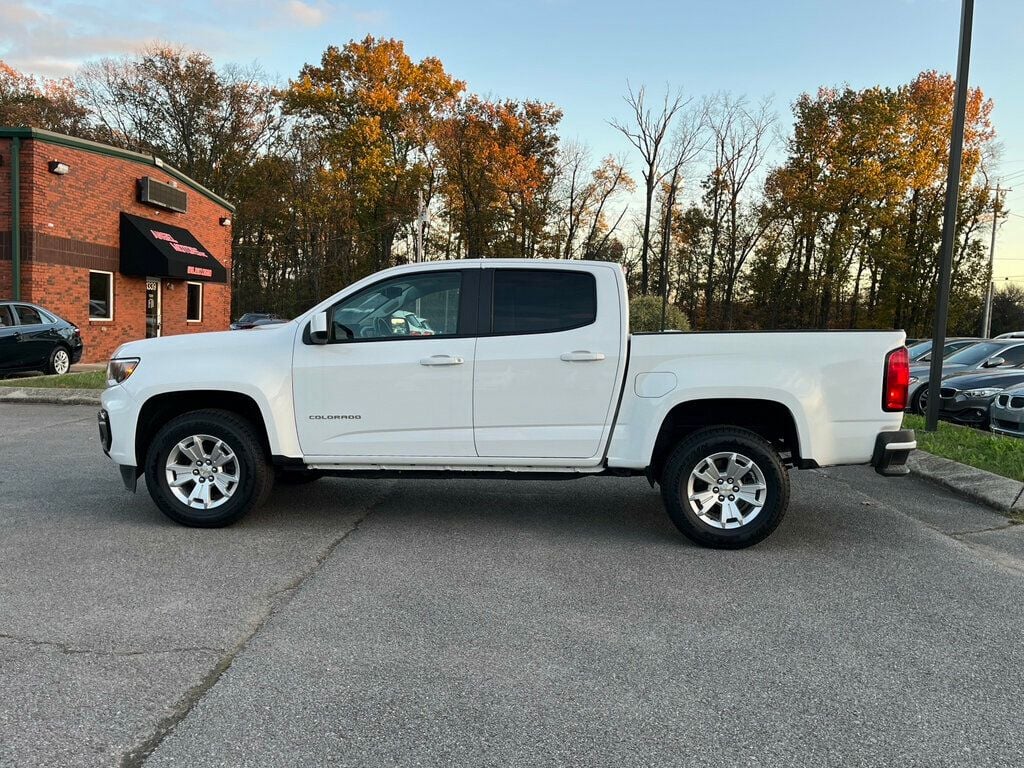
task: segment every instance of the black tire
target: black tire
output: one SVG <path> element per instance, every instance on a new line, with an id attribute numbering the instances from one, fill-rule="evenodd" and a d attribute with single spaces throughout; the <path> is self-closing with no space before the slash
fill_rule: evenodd
<path id="1" fill-rule="evenodd" d="M 304 485 L 318 480 L 325 476 L 321 472 L 314 470 L 278 470 L 276 474 L 276 483 L 284 485 Z"/>
<path id="2" fill-rule="evenodd" d="M 919 387 L 914 393 L 911 398 L 911 412 L 918 415 L 925 415 L 925 406 L 923 402 L 924 396 L 927 393 L 928 385 L 926 384 Z"/>
<path id="3" fill-rule="evenodd" d="M 229 526 L 263 503 L 273 486 L 274 473 L 260 439 L 251 423 L 237 414 L 222 410 L 211 409 L 190 412 L 174 418 L 158 431 L 149 448 L 145 464 L 146 483 L 153 501 L 171 519 L 185 526 L 211 528 Z M 168 458 L 179 442 L 198 435 L 207 435 L 223 441 L 234 454 L 238 480 L 230 496 L 211 509 L 195 509 L 177 498 L 168 483 L 166 465 Z"/>
<path id="4" fill-rule="evenodd" d="M 52 349 L 47 362 L 45 372 L 50 375 L 62 375 L 68 373 L 71 363 L 71 355 L 69 350 L 65 346 L 58 344 Z"/>
<path id="5" fill-rule="evenodd" d="M 693 542 L 706 547 L 725 549 L 737 549 L 751 546 L 763 540 L 775 530 L 781 522 L 788 507 L 790 492 L 789 476 L 774 448 L 762 437 L 748 430 L 734 427 L 713 427 L 700 430 L 686 437 L 671 454 L 662 473 L 661 490 L 666 510 L 679 531 Z M 764 495 L 756 495 L 762 507 L 747 523 L 731 528 L 722 528 L 703 520 L 689 502 L 689 482 L 692 475 L 713 455 L 736 453 L 752 461 L 764 478 Z M 712 493 L 711 485 L 695 478 L 694 492 Z M 749 466 L 740 470 L 743 474 L 733 480 L 742 485 L 740 478 L 755 479 Z M 736 503 L 750 513 L 755 505 L 742 500 Z M 711 498 L 718 506 L 718 523 L 725 514 L 724 505 Z M 739 521 L 742 517 L 728 516 L 726 522 Z M 719 459 L 726 466 L 729 459 Z M 715 515 L 709 514 L 713 523 Z"/>

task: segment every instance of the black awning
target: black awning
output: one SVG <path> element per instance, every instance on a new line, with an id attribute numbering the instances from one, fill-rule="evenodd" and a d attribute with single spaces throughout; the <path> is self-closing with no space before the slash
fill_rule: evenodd
<path id="1" fill-rule="evenodd" d="M 227 281 L 227 270 L 188 230 L 159 221 L 121 213 L 120 232 L 120 270 L 123 274 L 147 277 L 165 277 L 223 283 Z"/>

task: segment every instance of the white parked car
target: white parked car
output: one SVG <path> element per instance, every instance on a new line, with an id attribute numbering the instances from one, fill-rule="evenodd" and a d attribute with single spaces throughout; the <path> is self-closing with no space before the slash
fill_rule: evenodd
<path id="1" fill-rule="evenodd" d="M 468 260 L 402 266 L 362 279 L 289 323 L 254 334 L 216 333 L 164 337 L 125 344 L 115 352 L 99 418 L 103 444 L 131 491 L 142 474 L 156 505 L 180 524 L 209 527 L 231 524 L 263 501 L 275 480 L 298 482 L 329 475 L 421 476 L 472 473 L 534 479 L 571 476 L 643 475 L 660 486 L 668 513 L 681 532 L 702 545 L 734 549 L 758 542 L 778 527 L 789 502 L 788 468 L 871 463 L 883 474 L 906 474 L 905 457 L 916 446 L 913 431 L 900 429 L 909 375 L 903 332 L 629 333 L 626 283 L 619 265 L 602 262 L 502 260 Z M 432 335 L 411 335 L 395 320 L 412 313 L 428 322 Z"/>

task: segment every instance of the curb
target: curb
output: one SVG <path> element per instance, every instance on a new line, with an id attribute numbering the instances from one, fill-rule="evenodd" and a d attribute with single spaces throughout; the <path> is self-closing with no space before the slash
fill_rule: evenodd
<path id="1" fill-rule="evenodd" d="M 72 405 L 99 405 L 102 390 L 59 388 L 0 386 L 0 403 L 18 403 Z"/>
<path id="2" fill-rule="evenodd" d="M 907 461 L 912 473 L 950 489 L 970 499 L 1004 512 L 1018 512 L 1024 509 L 1024 483 L 1004 477 L 948 459 L 933 455 L 919 449 L 912 452 Z"/>

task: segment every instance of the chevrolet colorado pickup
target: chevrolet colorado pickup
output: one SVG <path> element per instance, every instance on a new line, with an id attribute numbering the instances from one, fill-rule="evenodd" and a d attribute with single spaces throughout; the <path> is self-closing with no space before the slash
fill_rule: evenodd
<path id="1" fill-rule="evenodd" d="M 788 469 L 870 463 L 884 475 L 906 474 L 905 459 L 916 445 L 913 431 L 901 429 L 909 371 L 903 332 L 754 332 L 629 334 L 626 282 L 619 266 L 601 261 L 469 260 L 403 265 L 362 279 L 286 324 L 243 331 L 183 335 L 132 342 L 119 347 L 110 362 L 99 422 L 102 444 L 132 492 L 141 474 L 156 505 L 177 523 L 210 528 L 232 523 L 264 501 L 274 482 L 301 483 L 327 475 L 420 477 L 468 473 L 536 479 L 642 474 L 659 485 L 669 516 L 684 535 L 705 547 L 740 548 L 761 541 L 779 525 L 790 499 Z"/>

